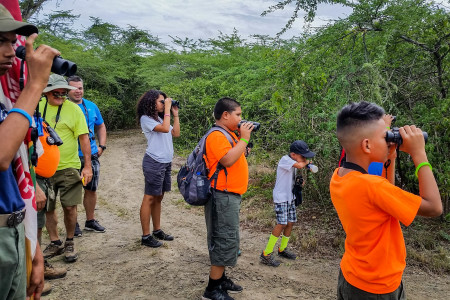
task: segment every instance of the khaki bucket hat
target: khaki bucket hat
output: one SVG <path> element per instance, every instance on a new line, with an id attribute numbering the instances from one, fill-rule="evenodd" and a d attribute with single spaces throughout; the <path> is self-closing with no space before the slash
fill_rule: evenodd
<path id="1" fill-rule="evenodd" d="M 49 80 L 47 86 L 43 91 L 43 93 L 46 93 L 56 89 L 61 89 L 74 90 L 78 88 L 69 85 L 63 76 L 55 74 L 51 74 L 53 75 L 50 75 Z"/>
<path id="2" fill-rule="evenodd" d="M 38 30 L 36 26 L 23 22 L 14 20 L 14 19 L 9 11 L 1 4 L 0 5 L 0 32 L 14 32 L 17 34 L 24 36 L 28 36 L 34 33 L 38 33 Z"/>

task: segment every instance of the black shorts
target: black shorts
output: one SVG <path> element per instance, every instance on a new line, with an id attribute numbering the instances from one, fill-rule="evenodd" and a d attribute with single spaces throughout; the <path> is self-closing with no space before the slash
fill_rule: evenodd
<path id="1" fill-rule="evenodd" d="M 145 194 L 147 195 L 158 196 L 163 194 L 163 192 L 167 192 L 171 190 L 171 162 L 167 163 L 161 163 L 157 161 L 152 158 L 147 154 L 145 154 L 142 165 L 143 169 L 143 173 L 145 178 Z"/>

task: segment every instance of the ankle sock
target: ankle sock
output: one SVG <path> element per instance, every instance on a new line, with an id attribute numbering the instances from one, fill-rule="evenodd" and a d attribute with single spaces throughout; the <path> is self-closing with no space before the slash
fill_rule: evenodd
<path id="1" fill-rule="evenodd" d="M 150 238 L 151 235 L 149 234 L 147 235 L 143 235 L 142 238 L 143 240 L 146 239 Z"/>
<path id="2" fill-rule="evenodd" d="M 73 241 L 73 238 L 66 238 L 66 242 L 69 241 Z"/>
<path id="3" fill-rule="evenodd" d="M 160 229 L 158 230 L 154 230 L 153 233 L 156 234 L 160 233 L 162 230 Z"/>
<path id="4" fill-rule="evenodd" d="M 60 246 L 62 245 L 62 241 L 58 239 L 59 240 L 51 241 L 52 245 L 53 244 Z"/>
<path id="5" fill-rule="evenodd" d="M 209 291 L 213 291 L 215 288 L 221 284 L 223 276 L 222 277 L 222 278 L 215 280 L 210 277 L 209 276 L 209 280 L 208 285 L 206 289 Z"/>

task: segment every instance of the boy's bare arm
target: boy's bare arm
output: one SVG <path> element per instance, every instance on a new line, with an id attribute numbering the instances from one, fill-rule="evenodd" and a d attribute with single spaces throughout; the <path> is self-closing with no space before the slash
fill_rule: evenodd
<path id="1" fill-rule="evenodd" d="M 419 193 L 422 198 L 422 201 L 417 214 L 423 216 L 433 217 L 434 216 L 438 216 L 442 214 L 442 202 L 437 184 L 431 169 L 427 166 L 423 166 L 418 170 L 419 189 Z M 410 154 L 416 167 L 423 162 L 428 162 L 427 156 L 425 150 L 425 143 L 422 131 L 414 126 L 415 125 L 409 126 L 408 125 L 399 129 L 401 135 L 403 140 L 403 143 L 399 149 Z"/>
<path id="2" fill-rule="evenodd" d="M 247 144 L 244 140 L 240 140 L 236 145 L 227 152 L 219 161 L 224 167 L 230 167 L 238 160 L 241 155 L 245 152 Z M 248 141 L 250 140 L 251 133 L 254 126 L 252 123 L 248 122 L 247 123 L 243 123 L 240 128 L 240 137 Z"/>

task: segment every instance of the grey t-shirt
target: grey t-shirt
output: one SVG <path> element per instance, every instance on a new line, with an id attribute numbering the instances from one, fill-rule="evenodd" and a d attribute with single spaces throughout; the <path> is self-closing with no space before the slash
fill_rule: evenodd
<path id="1" fill-rule="evenodd" d="M 159 122 L 150 117 L 143 115 L 140 120 L 141 127 L 146 137 L 148 142 L 147 146 L 146 153 L 155 160 L 161 163 L 168 163 L 172 161 L 173 157 L 173 145 L 172 134 L 171 132 L 173 127 L 171 125 L 168 133 L 158 132 L 152 131 L 157 125 L 162 124 L 163 120 L 158 116 Z"/>

